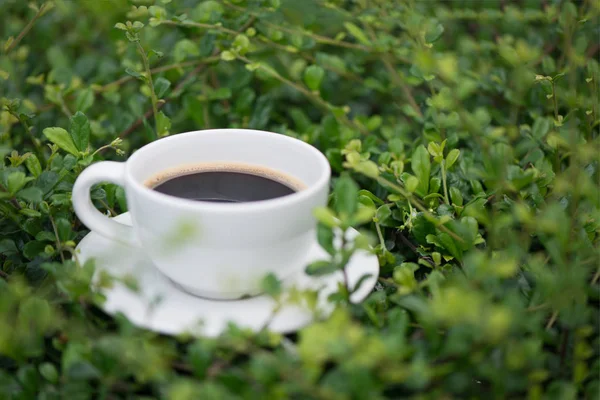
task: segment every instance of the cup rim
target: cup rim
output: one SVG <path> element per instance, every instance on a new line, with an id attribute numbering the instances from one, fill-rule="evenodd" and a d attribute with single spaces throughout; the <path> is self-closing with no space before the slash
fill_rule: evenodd
<path id="1" fill-rule="evenodd" d="M 135 190 L 155 201 L 173 206 L 194 210 L 204 210 L 218 212 L 236 213 L 286 207 L 302 202 L 312 197 L 329 184 L 331 170 L 329 162 L 323 153 L 313 146 L 301 140 L 282 134 L 261 130 L 228 128 L 226 129 L 210 129 L 185 132 L 165 137 L 152 142 L 142 147 L 133 153 L 125 163 L 125 174 L 128 185 L 132 185 Z M 240 133 L 265 137 L 269 136 L 269 140 L 278 140 L 302 147 L 315 155 L 319 165 L 320 175 L 317 181 L 302 190 L 279 198 L 239 203 L 217 203 L 180 198 L 155 191 L 142 184 L 132 176 L 129 166 L 134 163 L 145 151 L 165 144 L 170 141 L 183 140 L 182 136 Z"/>

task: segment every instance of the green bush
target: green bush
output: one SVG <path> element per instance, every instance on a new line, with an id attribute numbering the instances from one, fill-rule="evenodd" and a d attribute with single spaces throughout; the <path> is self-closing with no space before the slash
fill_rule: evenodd
<path id="1" fill-rule="evenodd" d="M 599 159 L 599 5 L 598 1 L 524 0 L 519 1 L 281 0 L 121 0 L 32 2 L 0 0 L 0 139 L 0 398 L 16 399 L 43 398 L 297 399 L 464 398 L 596 399 L 599 391 L 600 212 Z M 347 290 L 341 287 L 334 315 L 293 335 L 254 334 L 232 327 L 218 339 L 163 336 L 134 327 L 123 317 L 110 318 L 99 310 L 104 282 L 92 283 L 93 265 L 80 266 L 72 256 L 75 245 L 87 232 L 74 215 L 69 195 L 76 176 L 90 163 L 103 159 L 124 160 L 131 151 L 161 136 L 198 129 L 229 127 L 263 129 L 298 137 L 325 152 L 334 172 L 330 209 L 319 210 L 321 241 L 326 244 L 332 225 L 359 226 L 371 237 L 382 268 L 377 287 L 362 304 L 347 304 Z M 126 210 L 123 190 L 106 184 L 92 192 L 98 207 L 113 214 Z M 313 274 L 344 267 L 343 261 L 311 265 Z"/>

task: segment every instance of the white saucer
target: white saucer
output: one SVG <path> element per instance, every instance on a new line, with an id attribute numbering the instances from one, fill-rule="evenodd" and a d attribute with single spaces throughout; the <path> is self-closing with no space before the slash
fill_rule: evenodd
<path id="1" fill-rule="evenodd" d="M 245 299 L 228 301 L 199 298 L 184 292 L 157 270 L 140 249 L 117 243 L 91 231 L 78 245 L 77 250 L 81 265 L 93 257 L 96 261 L 96 273 L 103 270 L 116 277 L 131 276 L 137 281 L 139 291 L 133 291 L 121 283 L 115 283 L 113 287 L 102 291 L 107 300 L 100 306 L 110 315 L 121 313 L 136 325 L 166 334 L 177 334 L 188 333 L 205 336 L 217 336 L 226 329 L 229 322 L 257 331 L 267 325 L 271 331 L 285 333 L 295 331 L 312 322 L 315 314 L 306 307 L 292 304 L 284 305 L 273 315 L 276 302 L 266 295 Z M 379 272 L 377 256 L 360 250 L 352 258 L 347 267 L 349 286 L 353 287 L 363 275 L 370 275 L 351 296 L 351 302 L 360 302 L 370 293 L 376 283 Z M 338 283 L 344 280 L 341 272 L 319 277 L 309 277 L 303 272 L 285 281 L 284 288 L 295 287 L 299 289 L 320 289 L 318 311 L 322 317 L 332 312 L 332 305 L 326 301 L 327 295 L 336 291 Z M 319 246 L 315 238 L 315 243 L 308 256 L 307 264 L 313 261 L 328 258 L 328 254 Z M 131 225 L 129 213 L 124 213 L 114 218 L 119 222 Z"/>

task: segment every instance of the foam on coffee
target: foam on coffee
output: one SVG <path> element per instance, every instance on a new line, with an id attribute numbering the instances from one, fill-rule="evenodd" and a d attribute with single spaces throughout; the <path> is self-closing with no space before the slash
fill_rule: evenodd
<path id="1" fill-rule="evenodd" d="M 292 176 L 267 167 L 256 165 L 234 162 L 208 162 L 200 163 L 186 164 L 179 166 L 166 169 L 152 176 L 144 181 L 145 187 L 154 188 L 171 179 L 183 176 L 205 172 L 233 172 L 249 174 L 273 180 L 287 186 L 295 191 L 300 191 L 306 189 L 306 185 L 300 180 Z"/>

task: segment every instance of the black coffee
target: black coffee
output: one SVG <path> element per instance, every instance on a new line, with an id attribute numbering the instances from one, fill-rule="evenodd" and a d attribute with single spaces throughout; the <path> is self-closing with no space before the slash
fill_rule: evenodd
<path id="1" fill-rule="evenodd" d="M 154 185 L 151 184 L 152 189 L 162 193 L 176 197 L 200 201 L 227 203 L 249 202 L 279 198 L 293 193 L 298 190 L 273 178 L 242 171 L 216 171 L 210 170 L 188 173 L 178 176 L 171 176 Z"/>

